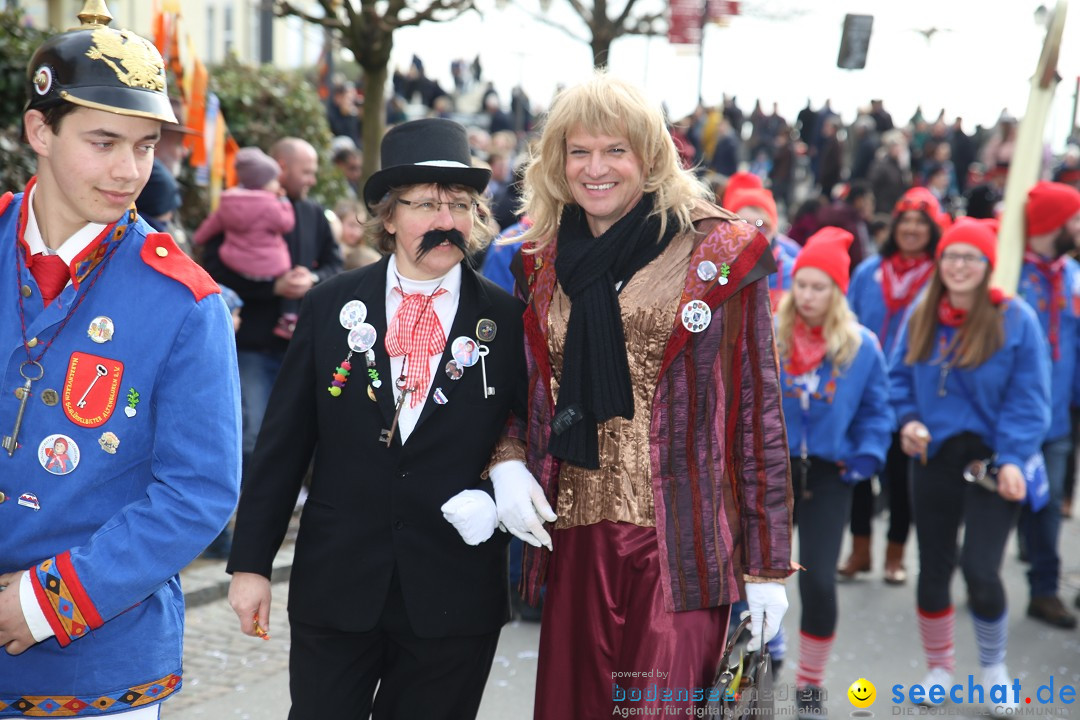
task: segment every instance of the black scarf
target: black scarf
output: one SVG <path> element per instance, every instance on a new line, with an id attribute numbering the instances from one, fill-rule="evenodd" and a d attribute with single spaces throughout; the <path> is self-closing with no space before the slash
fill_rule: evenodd
<path id="1" fill-rule="evenodd" d="M 649 216 L 653 208 L 654 195 L 646 194 L 631 210 L 599 237 L 593 238 L 584 212 L 578 206 L 566 206 L 561 219 L 555 264 L 558 281 L 572 303 L 566 334 L 561 380 L 549 445 L 550 454 L 587 469 L 599 469 L 598 423 L 619 415 L 631 420 L 635 412 L 618 293 L 635 273 L 660 255 L 676 234 L 677 223 L 670 217 L 664 235 L 660 237 L 660 216 Z"/>

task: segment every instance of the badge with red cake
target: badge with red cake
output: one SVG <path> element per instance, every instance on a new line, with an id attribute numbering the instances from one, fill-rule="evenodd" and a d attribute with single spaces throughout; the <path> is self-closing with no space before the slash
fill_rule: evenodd
<path id="1" fill-rule="evenodd" d="M 123 373 L 123 362 L 81 352 L 76 352 L 71 355 L 62 393 L 62 400 L 64 411 L 68 418 L 79 426 L 89 428 L 97 427 L 108 421 L 116 407 Z"/>

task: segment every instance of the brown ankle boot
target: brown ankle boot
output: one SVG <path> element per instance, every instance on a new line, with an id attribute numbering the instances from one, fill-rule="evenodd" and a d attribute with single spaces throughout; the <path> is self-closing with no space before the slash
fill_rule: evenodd
<path id="1" fill-rule="evenodd" d="M 889 541 L 887 545 L 884 573 L 884 579 L 886 583 L 893 585 L 902 585 L 906 583 L 907 575 L 905 567 L 903 563 L 904 545 L 900 543 Z"/>
<path id="2" fill-rule="evenodd" d="M 870 536 L 854 535 L 851 554 L 845 564 L 838 568 L 838 573 L 844 577 L 850 579 L 860 572 L 869 572 L 871 568 L 870 545 Z"/>

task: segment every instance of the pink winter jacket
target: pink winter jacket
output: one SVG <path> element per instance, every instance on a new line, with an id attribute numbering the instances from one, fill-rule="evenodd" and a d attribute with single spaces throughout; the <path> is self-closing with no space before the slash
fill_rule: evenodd
<path id="1" fill-rule="evenodd" d="M 233 188 L 222 193 L 219 208 L 206 218 L 195 233 L 194 242 L 200 246 L 224 231 L 225 239 L 219 250 L 219 257 L 228 268 L 246 277 L 262 279 L 276 278 L 292 267 L 290 253 L 282 235 L 294 229 L 295 217 L 291 203 L 279 199 L 275 194 L 265 190 L 253 190 L 242 188 Z"/>

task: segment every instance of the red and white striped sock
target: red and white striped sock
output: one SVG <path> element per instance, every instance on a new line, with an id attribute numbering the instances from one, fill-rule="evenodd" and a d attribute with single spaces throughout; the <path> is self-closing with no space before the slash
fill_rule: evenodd
<path id="1" fill-rule="evenodd" d="M 919 631 L 929 670 L 940 667 L 953 674 L 955 668 L 954 631 L 955 623 L 954 607 L 950 606 L 943 610 L 935 612 L 928 612 L 919 607 L 918 612 Z"/>
<path id="2" fill-rule="evenodd" d="M 812 635 L 801 630 L 800 638 L 799 662 L 796 670 L 795 677 L 797 687 L 804 687 L 810 685 L 820 687 L 824 686 L 824 678 L 825 668 L 828 661 L 835 636 L 821 637 Z"/>

